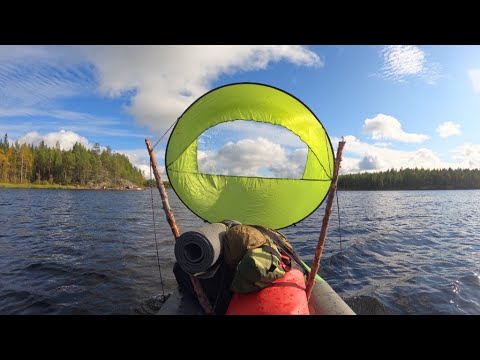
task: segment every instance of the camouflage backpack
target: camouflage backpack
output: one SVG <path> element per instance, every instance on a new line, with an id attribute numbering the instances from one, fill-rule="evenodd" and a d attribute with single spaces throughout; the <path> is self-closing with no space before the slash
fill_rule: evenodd
<path id="1" fill-rule="evenodd" d="M 237 266 L 235 275 L 233 279 L 230 287 L 232 291 L 240 293 L 247 293 L 259 290 L 268 286 L 274 281 L 284 276 L 285 271 L 281 264 L 281 256 L 276 245 L 268 239 L 265 243 L 258 247 L 247 250 L 245 254 Z"/>
<path id="2" fill-rule="evenodd" d="M 251 226 L 238 224 L 229 228 L 225 235 L 223 247 L 225 263 L 232 268 L 235 268 L 248 250 L 256 248 L 266 243 L 267 239 L 261 231 Z"/>

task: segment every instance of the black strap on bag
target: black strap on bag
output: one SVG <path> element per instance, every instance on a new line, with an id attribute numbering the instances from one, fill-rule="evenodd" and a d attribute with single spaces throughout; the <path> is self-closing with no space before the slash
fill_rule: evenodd
<path id="1" fill-rule="evenodd" d="M 282 260 L 281 255 L 277 250 L 272 247 L 268 245 L 265 244 L 261 246 L 265 251 L 273 255 L 278 258 L 279 262 L 280 261 Z"/>
<path id="2" fill-rule="evenodd" d="M 260 247 L 264 250 L 264 251 L 269 253 L 277 258 L 280 263 L 282 260 L 281 254 L 275 249 L 272 247 L 268 245 L 265 244 Z M 270 267 L 267 271 L 268 272 L 272 272 L 278 267 L 272 262 L 271 266 Z"/>

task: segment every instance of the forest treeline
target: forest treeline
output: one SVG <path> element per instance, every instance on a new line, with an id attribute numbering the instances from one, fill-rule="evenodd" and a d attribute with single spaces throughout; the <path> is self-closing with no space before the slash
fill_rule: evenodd
<path id="1" fill-rule="evenodd" d="M 155 178 L 145 180 L 144 184 L 146 188 L 147 187 L 157 187 L 157 184 Z M 165 188 L 171 188 L 170 182 L 168 180 L 164 180 L 162 181 Z"/>
<path id="2" fill-rule="evenodd" d="M 80 143 L 76 143 L 71 150 L 62 150 L 58 141 L 55 147 L 49 147 L 42 141 L 37 146 L 17 143 L 9 144 L 7 133 L 4 138 L 0 140 L 0 183 L 27 184 L 25 183 L 44 184 L 80 185 L 85 186 L 123 186 L 132 184 L 138 186 L 143 186 L 144 178 L 141 171 L 132 165 L 126 155 L 112 152 L 110 147 L 102 149 L 97 142 L 90 150 Z"/>
<path id="3" fill-rule="evenodd" d="M 397 170 L 393 169 L 383 172 L 351 174 L 341 175 L 339 178 L 338 189 L 343 190 L 413 190 L 418 189 L 422 190 L 433 189 L 480 189 L 480 169 L 420 169 L 416 168 L 412 169 L 408 168 Z"/>

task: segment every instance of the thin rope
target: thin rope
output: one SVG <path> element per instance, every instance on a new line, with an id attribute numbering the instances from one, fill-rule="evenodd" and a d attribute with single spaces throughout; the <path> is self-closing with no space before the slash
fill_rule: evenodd
<path id="1" fill-rule="evenodd" d="M 329 151 L 327 135 L 326 130 L 324 133 L 325 139 L 326 149 L 326 153 L 327 155 L 329 166 L 329 170 L 331 174 L 332 171 L 330 157 L 331 156 L 328 156 Z M 333 151 L 331 148 L 329 149 Z M 332 180 L 332 178 L 329 179 Z"/>
<path id="2" fill-rule="evenodd" d="M 155 148 L 162 139 L 170 130 L 178 121 L 178 118 L 166 131 L 159 139 L 152 148 L 152 149 L 156 149 Z"/>
<path id="3" fill-rule="evenodd" d="M 150 191 L 151 197 L 152 213 L 153 225 L 155 242 L 157 258 L 157 262 L 159 271 L 160 278 L 162 290 L 162 295 L 165 299 L 165 295 L 163 281 L 160 264 L 158 247 L 156 231 L 155 215 L 154 206 L 153 196 L 152 177 L 152 167 L 150 163 Z"/>
<path id="4" fill-rule="evenodd" d="M 341 227 L 340 214 L 339 203 L 338 196 L 338 192 L 336 189 L 335 193 L 337 205 L 337 212 L 338 224 L 338 228 L 340 240 L 340 248 L 342 251 L 342 240 Z"/>

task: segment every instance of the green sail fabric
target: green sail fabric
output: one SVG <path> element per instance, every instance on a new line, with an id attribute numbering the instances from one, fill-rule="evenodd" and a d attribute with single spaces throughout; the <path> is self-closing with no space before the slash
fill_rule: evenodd
<path id="1" fill-rule="evenodd" d="M 170 136 L 166 151 L 165 159 L 166 169 L 171 185 L 179 197 L 196 215 L 209 222 L 217 222 L 227 219 L 234 219 L 247 224 L 259 224 L 275 229 L 286 227 L 303 219 L 312 213 L 323 201 L 330 187 L 334 161 L 332 147 L 327 134 L 321 123 L 305 105 L 290 94 L 266 85 L 253 83 L 237 83 L 215 89 L 199 98 L 182 114 Z M 221 123 L 235 120 L 255 121 L 283 126 L 297 135 L 308 147 L 308 154 L 302 179 L 285 179 L 204 174 L 198 172 L 197 155 L 197 139 L 206 130 Z"/>

